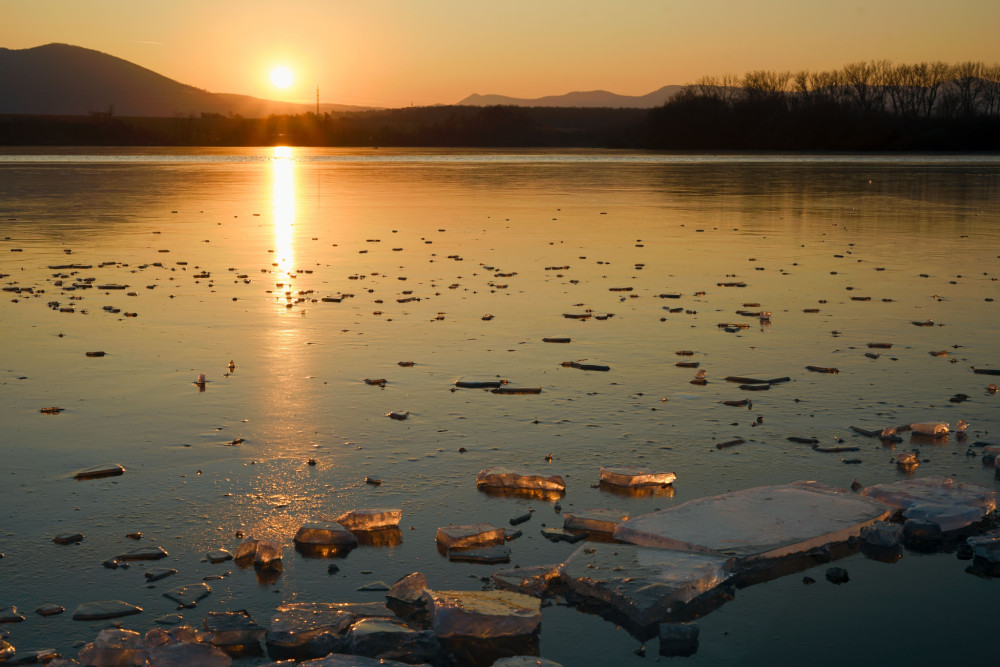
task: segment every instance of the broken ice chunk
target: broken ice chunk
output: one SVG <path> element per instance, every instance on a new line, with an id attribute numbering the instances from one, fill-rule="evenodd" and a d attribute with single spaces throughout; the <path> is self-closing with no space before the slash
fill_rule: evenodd
<path id="1" fill-rule="evenodd" d="M 648 468 L 637 466 L 627 465 L 623 466 L 609 466 L 600 468 L 600 481 L 611 485 L 626 487 L 631 487 L 672 484 L 676 479 L 676 475 L 671 472 L 655 472 Z"/>
<path id="2" fill-rule="evenodd" d="M 264 636 L 266 632 L 264 628 L 257 624 L 246 610 L 236 610 L 238 611 L 208 612 L 203 621 L 203 629 L 208 633 L 207 640 L 215 646 L 240 646 L 257 645 Z"/>
<path id="3" fill-rule="evenodd" d="M 314 517 L 301 526 L 294 537 L 296 550 L 308 557 L 322 557 L 343 556 L 359 545 L 357 537 L 346 528 L 335 521 Z"/>
<path id="4" fill-rule="evenodd" d="M 101 631 L 92 643 L 87 643 L 80 651 L 78 657 L 83 665 L 115 665 L 128 666 L 145 664 L 144 642 L 142 636 L 134 631 L 117 628 L 108 628 Z"/>
<path id="5" fill-rule="evenodd" d="M 609 607 L 642 628 L 663 620 L 691 600 L 723 583 L 730 575 L 729 558 L 723 555 L 650 548 L 626 544 L 587 543 L 574 552 L 560 568 L 561 577 L 573 592 L 601 605 Z"/>
<path id="6" fill-rule="evenodd" d="M 405 576 L 394 583 L 387 593 L 387 598 L 401 601 L 407 603 L 412 603 L 416 602 L 427 588 L 427 581 L 425 576 L 419 572 L 415 572 Z"/>
<path id="7" fill-rule="evenodd" d="M 490 576 L 499 589 L 508 590 L 540 598 L 544 597 L 546 593 L 559 577 L 559 564 L 545 565 L 496 571 Z"/>
<path id="8" fill-rule="evenodd" d="M 503 591 L 428 591 L 430 602 L 429 607 L 433 630 L 439 638 L 468 637 L 486 639 L 520 636 L 535 634 L 539 631 L 541 622 L 540 600 L 522 594 Z"/>
<path id="9" fill-rule="evenodd" d="M 862 527 L 891 516 L 891 508 L 877 501 L 813 482 L 800 481 L 784 485 L 753 488 L 712 497 L 696 499 L 668 509 L 635 517 L 619 525 L 614 534 L 614 538 L 644 546 L 729 555 L 748 561 L 781 557 L 858 536 Z"/>
<path id="10" fill-rule="evenodd" d="M 230 667 L 233 659 L 220 649 L 204 641 L 204 637 L 190 625 L 183 625 L 169 629 L 154 628 L 147 632 L 145 638 L 145 650 L 147 662 L 139 663 L 159 667 L 190 667 L 196 665 L 200 667 Z"/>
<path id="11" fill-rule="evenodd" d="M 418 661 L 427 662 L 437 654 L 440 648 L 434 634 L 429 631 L 419 631 L 409 628 L 399 620 L 380 618 L 360 619 L 347 630 L 347 638 L 349 650 L 352 655 L 391 660 L 395 659 L 409 663 Z"/>
<path id="12" fill-rule="evenodd" d="M 948 435 L 949 431 L 949 425 L 946 423 L 915 423 L 910 425 L 910 429 L 914 434 L 925 435 L 933 437 L 942 437 Z"/>
<path id="13" fill-rule="evenodd" d="M 565 529 L 592 531 L 606 533 L 613 533 L 615 528 L 622 522 L 629 518 L 629 513 L 621 511 L 606 509 L 592 509 L 563 514 Z"/>
<path id="14" fill-rule="evenodd" d="M 393 618 L 392 612 L 381 603 L 293 603 L 279 606 L 271 619 L 270 626 L 266 634 L 266 640 L 269 652 L 275 659 L 298 656 L 300 660 L 308 657 L 309 643 L 321 635 L 326 634 L 335 635 L 345 630 L 358 619 L 376 617 Z"/>
<path id="15" fill-rule="evenodd" d="M 514 656 L 503 658 L 492 663 L 492 667 L 563 667 L 560 663 L 536 656 L 524 655 L 526 656 Z"/>
<path id="16" fill-rule="evenodd" d="M 862 529 L 860 536 L 862 541 L 866 544 L 876 547 L 883 548 L 894 548 L 898 546 L 901 540 L 903 529 L 900 524 L 884 521 L 874 523 Z"/>
<path id="17" fill-rule="evenodd" d="M 862 494 L 903 510 L 903 516 L 907 518 L 922 519 L 936 523 L 944 531 L 955 530 L 981 520 L 997 506 L 997 492 L 981 486 L 958 482 L 946 477 L 929 477 L 922 479 L 904 481 L 867 487 Z"/>
<path id="18" fill-rule="evenodd" d="M 505 530 L 489 524 L 471 524 L 473 525 L 439 527 L 436 536 L 437 543 L 444 549 L 456 549 L 471 548 L 503 543 L 505 538 Z"/>
<path id="19" fill-rule="evenodd" d="M 359 531 L 372 531 L 387 528 L 397 527 L 401 519 L 401 509 L 383 509 L 368 509 L 352 510 L 337 517 L 335 521 L 350 530 Z"/>
<path id="20" fill-rule="evenodd" d="M 552 491 L 565 491 L 565 483 L 562 477 L 557 475 L 546 476 L 522 469 L 502 467 L 492 467 L 480 471 L 477 476 L 477 487 L 485 487 L 527 489 L 534 489 Z"/>
<path id="21" fill-rule="evenodd" d="M 282 547 L 276 543 L 264 541 L 259 541 L 256 546 L 256 550 L 254 558 L 254 565 L 256 569 L 279 572 L 283 570 L 282 555 Z"/>

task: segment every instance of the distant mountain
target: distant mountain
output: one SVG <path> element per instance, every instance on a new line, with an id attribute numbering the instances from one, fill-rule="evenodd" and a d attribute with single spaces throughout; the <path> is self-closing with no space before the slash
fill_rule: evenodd
<path id="1" fill-rule="evenodd" d="M 633 96 L 621 95 L 602 90 L 583 92 L 575 92 L 532 99 L 516 98 L 500 95 L 486 95 L 472 94 L 456 104 L 466 106 L 481 106 L 508 105 L 530 107 L 572 107 L 641 108 L 651 108 L 663 105 L 683 88 L 678 85 L 669 85 L 642 96 Z"/>
<path id="2" fill-rule="evenodd" d="M 98 51 L 64 44 L 50 44 L 18 51 L 0 47 L 0 114 L 79 115 L 112 110 L 115 116 L 170 117 L 205 113 L 238 114 L 248 118 L 259 118 L 274 114 L 293 114 L 315 111 L 315 105 L 280 102 L 240 95 L 211 93 L 173 80 L 130 62 Z M 320 112 L 364 110 L 368 107 L 320 104 Z"/>

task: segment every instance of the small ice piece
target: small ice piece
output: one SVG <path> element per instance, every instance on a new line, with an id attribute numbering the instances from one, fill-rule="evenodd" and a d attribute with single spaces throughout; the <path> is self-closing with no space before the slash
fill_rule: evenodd
<path id="1" fill-rule="evenodd" d="M 686 657 L 696 653 L 699 645 L 699 626 L 695 623 L 664 623 L 659 626 L 659 637 L 660 641 L 659 654 L 668 657 Z"/>
<path id="2" fill-rule="evenodd" d="M 142 560 L 158 560 L 170 555 L 161 547 L 153 546 L 142 547 L 120 555 L 116 557 L 119 561 Z"/>
<path id="3" fill-rule="evenodd" d="M 312 518 L 301 526 L 294 537 L 294 541 L 299 544 L 319 545 L 352 548 L 358 545 L 357 538 L 345 527 L 335 521 L 331 521 L 321 518 Z"/>
<path id="4" fill-rule="evenodd" d="M 948 435 L 949 431 L 949 425 L 946 423 L 915 423 L 910 425 L 910 430 L 916 434 L 934 437 L 942 437 Z"/>
<path id="5" fill-rule="evenodd" d="M 956 425 L 955 430 L 960 433 L 964 433 L 970 424 L 964 420 L 959 420 Z"/>
<path id="6" fill-rule="evenodd" d="M 159 568 L 152 568 L 146 571 L 144 575 L 147 581 L 152 582 L 158 581 L 177 573 L 177 570 L 172 568 L 161 567 Z"/>
<path id="7" fill-rule="evenodd" d="M 283 571 L 282 554 L 282 547 L 276 543 L 265 541 L 259 541 L 256 546 L 256 550 L 254 558 L 254 565 L 256 569 L 260 570 Z"/>
<path id="8" fill-rule="evenodd" d="M 729 556 L 643 547 L 627 544 L 610 544 L 593 542 L 582 545 L 560 566 L 559 574 L 573 592 L 600 605 L 613 609 L 641 628 L 663 620 L 686 603 L 721 584 L 730 576 Z"/>
<path id="9" fill-rule="evenodd" d="M 448 556 L 450 561 L 457 562 L 468 562 L 492 564 L 503 563 L 509 562 L 511 552 L 509 547 L 504 544 L 499 544 L 491 546 L 467 549 L 448 549 Z"/>
<path id="10" fill-rule="evenodd" d="M 896 523 L 881 521 L 883 522 L 877 522 L 865 527 L 861 531 L 860 538 L 864 543 L 874 547 L 883 548 L 894 548 L 898 546 L 901 540 L 903 529 L 901 525 Z"/>
<path id="11" fill-rule="evenodd" d="M 229 560 L 233 560 L 233 554 L 224 549 L 216 549 L 218 550 L 213 550 L 206 553 L 206 559 L 213 563 L 221 563 Z"/>
<path id="12" fill-rule="evenodd" d="M 886 439 L 890 438 L 896 434 L 896 427 L 884 427 L 879 435 L 880 439 Z"/>
<path id="13" fill-rule="evenodd" d="M 80 604 L 75 609 L 73 615 L 73 620 L 101 620 L 119 617 L 141 613 L 143 611 L 140 607 L 123 602 L 119 600 L 110 600 L 108 601 L 100 601 Z"/>
<path id="14" fill-rule="evenodd" d="M 25 621 L 25 617 L 18 612 L 16 606 L 11 606 L 4 608 L 0 608 L 0 623 L 17 623 Z"/>
<path id="15" fill-rule="evenodd" d="M 911 471 L 920 465 L 919 456 L 914 452 L 901 452 L 896 455 L 896 462 L 898 467 L 907 471 Z"/>
<path id="16" fill-rule="evenodd" d="M 429 591 L 429 608 L 432 626 L 438 638 L 469 637 L 483 639 L 493 639 L 505 637 L 516 637 L 537 634 L 541 623 L 540 600 L 522 594 L 503 591 Z"/>
<path id="17" fill-rule="evenodd" d="M 505 539 L 505 528 L 498 528 L 490 524 L 483 523 L 459 526 L 453 526 L 439 527 L 436 536 L 436 540 L 443 549 L 455 549 L 472 548 L 503 543 Z"/>
<path id="18" fill-rule="evenodd" d="M 122 475 L 126 470 L 119 464 L 106 464 L 95 466 L 78 471 L 74 476 L 77 479 L 92 479 L 105 477 Z"/>
<path id="19" fill-rule="evenodd" d="M 257 645 L 264 637 L 266 630 L 255 622 L 247 610 L 236 610 L 238 611 L 208 612 L 203 621 L 203 628 L 208 634 L 207 641 L 216 646 L 238 646 Z"/>
<path id="20" fill-rule="evenodd" d="M 65 545 L 81 542 L 85 536 L 81 533 L 64 533 L 54 537 L 53 541 L 58 544 Z"/>
<path id="21" fill-rule="evenodd" d="M 743 561 L 778 558 L 858 536 L 862 527 L 887 518 L 893 513 L 891 507 L 875 500 L 814 482 L 801 481 L 783 485 L 752 488 L 716 496 L 696 499 L 671 508 L 634 517 L 618 526 L 614 533 L 616 539 L 643 546 L 728 555 Z"/>
<path id="22" fill-rule="evenodd" d="M 676 475 L 671 472 L 655 472 L 651 469 L 644 467 L 628 465 L 622 466 L 608 466 L 600 468 L 600 481 L 612 485 L 626 487 L 665 485 L 672 484 L 676 479 Z"/>
<path id="23" fill-rule="evenodd" d="M 422 595 L 427 588 L 427 581 L 425 575 L 419 572 L 415 572 L 401 578 L 395 582 L 387 593 L 387 598 L 411 604 L 419 600 Z"/>
<path id="24" fill-rule="evenodd" d="M 15 655 L 16 649 L 12 645 L 0 638 L 0 663 L 7 661 Z M 4 635 L 0 635 L 1 638 Z"/>
<path id="25" fill-rule="evenodd" d="M 39 605 L 35 610 L 36 613 L 44 617 L 47 617 L 63 613 L 65 611 L 65 607 L 51 603 Z"/>
<path id="26" fill-rule="evenodd" d="M 533 489 L 559 491 L 565 491 L 565 482 L 561 476 L 555 475 L 545 476 L 528 470 L 502 467 L 492 467 L 480 471 L 477 476 L 477 487 L 511 488 L 524 489 Z"/>
<path id="27" fill-rule="evenodd" d="M 385 414 L 392 419 L 399 420 L 403 420 L 407 419 L 409 415 L 409 411 L 391 411 Z"/>
<path id="28" fill-rule="evenodd" d="M 124 667 L 146 664 L 143 638 L 138 632 L 117 628 L 108 628 L 99 632 L 97 636 L 92 643 L 87 643 L 79 652 L 78 656 L 81 663 L 85 665 Z"/>
<path id="29" fill-rule="evenodd" d="M 998 492 L 981 486 L 955 481 L 951 478 L 938 476 L 867 487 L 862 494 L 903 510 L 904 518 L 923 519 L 936 523 L 944 531 L 952 531 L 981 520 L 997 506 Z"/>
<path id="30" fill-rule="evenodd" d="M 164 593 L 163 596 L 175 602 L 182 607 L 187 608 L 194 608 L 198 602 L 208 596 L 212 590 L 210 586 L 202 581 L 198 583 L 180 586 Z"/>
<path id="31" fill-rule="evenodd" d="M 540 530 L 541 535 L 552 542 L 564 541 L 570 543 L 575 543 L 583 540 L 587 538 L 587 533 L 573 533 L 563 529 L 551 527 L 542 527 Z"/>
<path id="32" fill-rule="evenodd" d="M 251 537 L 247 537 L 236 546 L 236 552 L 233 556 L 233 560 L 239 563 L 253 560 L 254 554 L 257 553 L 257 543 L 258 541 Z"/>
<path id="33" fill-rule="evenodd" d="M 310 641 L 326 633 L 333 635 L 339 634 L 360 618 L 380 617 L 393 618 L 393 613 L 381 603 L 293 603 L 279 606 L 272 617 L 266 636 L 266 642 L 270 653 L 275 659 L 298 656 L 302 659 L 308 656 L 308 646 Z"/>
<path id="34" fill-rule="evenodd" d="M 582 530 L 606 533 L 613 533 L 618 524 L 629 519 L 629 514 L 620 510 L 600 509 L 592 509 L 563 513 L 564 523 L 563 528 L 570 530 Z"/>
<path id="35" fill-rule="evenodd" d="M 366 509 L 352 510 L 337 517 L 335 521 L 351 531 L 371 531 L 397 527 L 401 519 L 402 510 L 377 508 L 378 509 Z"/>
<path id="36" fill-rule="evenodd" d="M 966 542 L 973 550 L 974 556 L 985 560 L 992 565 L 1000 564 L 1000 531 L 995 530 L 984 534 L 967 538 Z"/>

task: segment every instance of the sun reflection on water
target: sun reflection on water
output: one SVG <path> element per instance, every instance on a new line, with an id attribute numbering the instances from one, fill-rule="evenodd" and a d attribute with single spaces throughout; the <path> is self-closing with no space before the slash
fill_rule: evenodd
<path id="1" fill-rule="evenodd" d="M 276 266 L 274 273 L 276 284 L 281 283 L 281 293 L 289 297 L 295 295 L 291 284 L 296 274 L 294 265 L 295 261 L 294 229 L 296 213 L 295 192 L 295 160 L 292 148 L 285 146 L 276 146 L 271 161 L 273 173 L 273 210 Z M 289 298 L 288 303 L 294 300 Z"/>

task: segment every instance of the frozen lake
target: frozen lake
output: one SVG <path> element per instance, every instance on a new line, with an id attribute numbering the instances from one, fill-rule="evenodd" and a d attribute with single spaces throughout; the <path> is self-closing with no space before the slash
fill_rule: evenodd
<path id="1" fill-rule="evenodd" d="M 357 591 L 365 583 L 423 571 L 433 589 L 478 589 L 495 569 L 560 563 L 578 546 L 544 540 L 539 527 L 563 525 L 551 500 L 497 497 L 476 490 L 476 472 L 494 465 L 524 466 L 566 478 L 562 510 L 609 508 L 639 514 L 728 491 L 809 479 L 844 488 L 903 480 L 892 457 L 918 448 L 921 462 L 912 477 L 945 476 L 997 489 L 993 471 L 981 464 L 974 442 L 1000 443 L 1000 399 L 971 368 L 1000 368 L 1000 158 L 936 156 L 676 155 L 579 151 L 506 153 L 263 148 L 222 150 L 24 151 L 0 154 L 0 553 L 0 608 L 14 604 L 28 620 L 0 627 L 19 650 L 57 648 L 70 658 L 108 622 L 72 621 L 78 603 L 117 598 L 145 608 L 123 626 L 144 632 L 177 609 L 164 590 L 228 572 L 184 619 L 198 627 L 206 611 L 247 609 L 263 625 L 281 602 L 381 601 L 385 593 Z M 986 660 L 999 582 L 971 575 L 954 553 L 906 553 L 892 565 L 853 554 L 836 562 L 852 575 L 846 586 L 824 581 L 825 565 L 737 591 L 734 599 L 701 619 L 701 645 L 689 664 L 928 663 L 949 658 Z M 643 642 L 599 617 L 556 603 L 543 609 L 540 655 L 566 665 L 639 664 L 656 659 L 657 640 L 647 642 L 648 658 L 633 653 Z M 328 575 L 329 561 L 297 555 L 291 538 L 307 517 L 367 507 L 402 508 L 400 544 L 355 549 Z M 454 563 L 437 553 L 436 527 L 486 522 L 501 526 L 531 506 L 535 511 L 506 566 Z M 284 544 L 284 573 L 260 582 L 252 570 L 203 562 L 206 550 L 237 547 L 237 531 Z M 633 463 L 677 474 L 672 493 L 633 498 L 596 488 L 600 466 Z M 969 421 L 968 438 L 906 439 L 892 449 L 849 428 Z M 126 570 L 106 570 L 101 561 L 132 548 L 156 545 L 179 574 L 148 585 L 141 562 Z M 536 395 L 504 395 L 453 386 L 461 377 L 542 389 Z M 791 378 L 767 391 L 744 392 L 726 376 Z M 105 462 L 124 465 L 123 476 L 75 481 L 75 471 Z M 854 453 L 820 453 L 788 436 L 861 447 Z M 33 611 L 43 603 L 59 603 L 70 612 L 43 619 Z M 596 373 L 561 365 L 582 360 L 611 367 Z M 77 545 L 55 545 L 55 534 L 83 532 Z M 763 310 L 772 312 L 770 324 L 747 314 Z M 409 411 L 407 420 L 388 419 L 389 411 Z M 689 383 L 703 369 L 708 384 Z"/>

